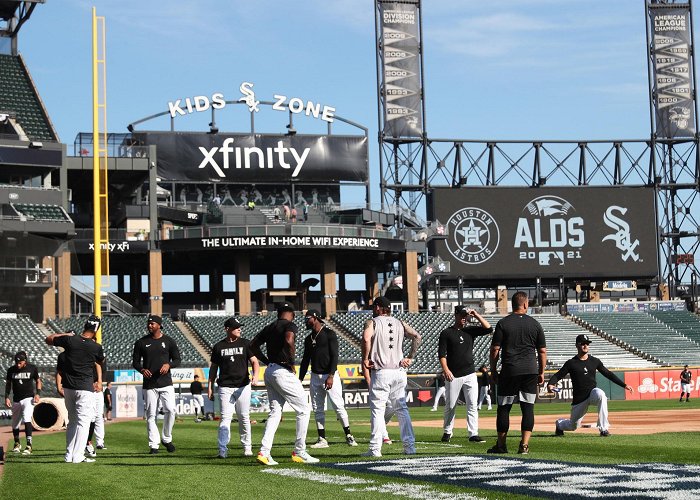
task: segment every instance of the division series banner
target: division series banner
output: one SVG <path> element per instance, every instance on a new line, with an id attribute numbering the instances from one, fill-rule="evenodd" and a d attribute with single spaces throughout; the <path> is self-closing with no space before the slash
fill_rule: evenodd
<path id="1" fill-rule="evenodd" d="M 419 17 L 420 13 L 418 0 L 399 2 L 378 2 L 378 13 L 380 17 L 381 29 L 378 47 L 382 75 L 381 80 L 383 84 L 380 90 L 384 114 L 384 127 L 382 132 L 385 137 L 408 137 L 421 138 L 423 133 L 422 106 L 422 93 L 420 71 L 420 51 L 421 41 Z"/>
<path id="2" fill-rule="evenodd" d="M 690 29 L 690 5 L 669 4 L 656 4 L 649 7 L 649 11 L 652 41 L 650 49 L 650 58 L 652 63 L 655 92 L 653 96 L 656 116 L 656 131 L 659 138 L 674 139 L 672 138 L 694 137 L 696 132 L 695 121 L 695 108 L 692 81 L 692 49 Z"/>
<path id="3" fill-rule="evenodd" d="M 448 230 L 448 239 L 436 244 L 437 255 L 451 263 L 451 273 L 468 279 L 485 280 L 501 278 L 528 277 L 604 278 L 608 279 L 653 277 L 658 274 L 658 245 L 657 241 L 654 191 L 650 188 L 613 188 L 607 187 L 537 188 L 482 187 L 457 189 L 447 188 L 434 190 L 429 199 L 429 218 L 444 223 Z"/>
<path id="4" fill-rule="evenodd" d="M 225 134 L 210 134 L 198 132 L 148 132 L 133 132 L 133 138 L 143 145 L 157 145 L 157 175 L 164 181 L 219 181 L 238 184 L 306 182 L 368 181 L 368 145 L 366 136 L 303 135 Z"/>

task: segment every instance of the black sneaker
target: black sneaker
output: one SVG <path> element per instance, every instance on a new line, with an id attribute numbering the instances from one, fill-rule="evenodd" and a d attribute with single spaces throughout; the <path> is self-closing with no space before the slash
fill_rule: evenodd
<path id="1" fill-rule="evenodd" d="M 559 428 L 558 423 L 555 423 L 555 436 L 564 436 L 564 431 Z"/>
<path id="2" fill-rule="evenodd" d="M 149 454 L 153 454 L 152 455 L 160 453 L 158 448 L 150 448 Z"/>
<path id="3" fill-rule="evenodd" d="M 441 439 L 442 442 L 445 443 L 449 443 L 451 438 L 451 434 L 445 433 L 444 433 Z"/>
<path id="4" fill-rule="evenodd" d="M 483 443 L 487 441 L 486 440 L 477 435 L 475 436 L 471 436 L 469 439 L 470 443 L 471 442 Z"/>
<path id="5" fill-rule="evenodd" d="M 176 449 L 173 443 L 172 442 L 166 443 L 164 442 L 162 443 L 166 449 L 168 453 L 172 453 L 175 452 Z"/>
<path id="6" fill-rule="evenodd" d="M 525 455 L 529 454 L 529 445 L 527 444 L 523 444 L 522 441 L 519 445 L 518 452 L 516 453 Z"/>
<path id="7" fill-rule="evenodd" d="M 494 454 L 507 454 L 508 452 L 507 448 L 505 447 L 501 447 L 497 444 L 487 450 L 487 453 Z"/>
<path id="8" fill-rule="evenodd" d="M 605 431 L 600 431 L 600 436 L 602 437 L 606 437 L 610 436 L 610 434 L 608 430 L 603 430 Z"/>

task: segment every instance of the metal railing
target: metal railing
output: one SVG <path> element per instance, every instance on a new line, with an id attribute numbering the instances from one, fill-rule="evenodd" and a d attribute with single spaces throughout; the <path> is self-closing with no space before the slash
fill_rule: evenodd
<path id="1" fill-rule="evenodd" d="M 170 230 L 167 235 L 167 239 L 204 238 L 212 237 L 249 236 L 340 236 L 394 239 L 394 234 L 390 231 L 355 226 L 333 225 L 279 224 L 271 225 L 245 226 L 229 226 L 195 227 Z"/>

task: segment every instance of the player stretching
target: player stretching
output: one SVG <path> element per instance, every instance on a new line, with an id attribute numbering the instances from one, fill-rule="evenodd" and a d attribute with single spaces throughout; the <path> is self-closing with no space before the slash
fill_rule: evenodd
<path id="1" fill-rule="evenodd" d="M 306 438 L 310 414 L 310 409 L 302 384 L 296 376 L 295 359 L 295 339 L 298 329 L 294 322 L 294 306 L 285 302 L 278 307 L 278 319 L 263 329 L 251 342 L 250 349 L 259 360 L 268 365 L 264 377 L 270 403 L 270 411 L 266 424 L 257 461 L 265 465 L 274 465 L 278 464 L 270 455 L 275 433 L 281 420 L 283 406 L 286 401 L 296 413 L 296 437 L 292 460 L 301 463 L 318 463 L 318 459 L 310 456 L 306 450 Z M 267 356 L 259 349 L 266 343 Z"/>
<path id="2" fill-rule="evenodd" d="M 692 373 L 688 369 L 688 365 L 685 365 L 683 370 L 680 375 L 681 383 L 681 389 L 682 391 L 680 397 L 679 402 L 683 402 L 683 396 L 686 395 L 686 402 L 689 402 L 690 395 L 691 389 L 691 385 Z"/>
<path id="3" fill-rule="evenodd" d="M 34 405 L 39 403 L 42 383 L 38 375 L 38 371 L 36 366 L 27 362 L 27 353 L 19 350 L 14 356 L 15 364 L 7 369 L 5 392 L 5 405 L 12 410 L 12 430 L 14 441 L 13 452 L 17 453 L 21 452 L 20 437 L 20 425 L 23 421 L 26 438 L 26 447 L 22 454 L 29 455 L 32 451 L 32 435 L 33 429 L 32 420 Z M 9 398 L 11 390 L 13 397 L 12 402 Z M 33 386 L 32 381 L 36 384 L 36 393 Z"/>
<path id="4" fill-rule="evenodd" d="M 302 382 L 311 363 L 310 386 L 310 395 L 319 437 L 317 441 L 311 448 L 329 448 L 325 432 L 325 414 L 326 396 L 328 395 L 344 430 L 346 442 L 349 446 L 358 446 L 350 430 L 348 415 L 344 405 L 341 381 L 337 371 L 338 353 L 338 340 L 335 332 L 326 326 L 319 311 L 310 308 L 305 315 L 305 324 L 312 332 L 305 338 L 303 358 L 300 367 L 299 378 Z"/>
<path id="5" fill-rule="evenodd" d="M 633 393 L 632 387 L 626 384 L 613 373 L 608 370 L 599 359 L 589 355 L 589 346 L 591 341 L 587 335 L 581 334 L 576 337 L 577 355 L 567 361 L 559 371 L 550 378 L 547 388 L 551 393 L 558 381 L 569 374 L 573 385 L 573 398 L 570 419 L 557 419 L 555 426 L 555 434 L 562 437 L 565 431 L 574 431 L 579 428 L 590 404 L 598 405 L 598 417 L 597 426 L 600 432 L 600 436 L 605 437 L 609 436 L 609 427 L 607 405 L 607 398 L 605 392 L 597 387 L 596 378 L 596 372 L 599 372 L 614 383 Z"/>
<path id="6" fill-rule="evenodd" d="M 143 394 L 147 425 L 150 454 L 158 454 L 160 441 L 169 453 L 175 452 L 175 447 L 172 441 L 172 431 L 176 416 L 175 401 L 175 394 L 170 370 L 179 366 L 181 360 L 178 348 L 174 340 L 161 332 L 162 320 L 160 316 L 148 315 L 147 326 L 149 334 L 136 341 L 134 345 L 132 367 L 143 375 Z M 156 417 L 159 401 L 164 414 L 161 439 L 159 439 Z"/>
<path id="7" fill-rule="evenodd" d="M 228 337 L 213 346 L 212 351 L 208 385 L 208 396 L 210 400 L 214 401 L 214 381 L 218 386 L 218 392 L 221 403 L 221 416 L 218 433 L 219 458 L 226 458 L 228 454 L 228 444 L 230 440 L 230 426 L 234 410 L 237 415 L 240 439 L 243 449 L 243 456 L 252 456 L 252 442 L 250 422 L 251 381 L 249 376 L 248 363 L 253 367 L 253 385 L 257 385 L 259 366 L 258 360 L 249 349 L 250 340 L 241 338 L 241 324 L 233 318 L 229 318 L 223 323 Z"/>

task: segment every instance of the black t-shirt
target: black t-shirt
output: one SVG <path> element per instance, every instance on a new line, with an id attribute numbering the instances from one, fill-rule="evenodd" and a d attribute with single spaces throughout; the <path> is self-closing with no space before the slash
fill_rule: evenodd
<path id="1" fill-rule="evenodd" d="M 256 337 L 257 344 L 261 346 L 266 343 L 266 356 L 270 363 L 275 363 L 290 368 L 294 365 L 294 355 L 286 341 L 285 336 L 286 332 L 292 332 L 295 338 L 298 331 L 296 324 L 290 321 L 282 319 L 278 319 L 273 323 L 264 328 Z"/>
<path id="2" fill-rule="evenodd" d="M 680 375 L 681 381 L 681 382 L 685 383 L 689 383 L 691 382 L 692 374 L 689 370 L 683 370 Z"/>
<path id="3" fill-rule="evenodd" d="M 475 372 L 473 353 L 474 339 L 479 336 L 487 335 L 493 332 L 493 328 L 486 328 L 479 326 L 468 326 L 463 329 L 459 329 L 452 327 L 447 328 L 440 333 L 438 348 L 438 358 L 446 358 L 448 367 L 454 377 L 462 377 L 471 374 Z"/>
<path id="4" fill-rule="evenodd" d="M 39 378 L 37 367 L 27 362 L 24 367 L 20 369 L 16 365 L 12 365 L 7 371 L 5 393 L 7 398 L 11 388 L 13 397 L 13 402 L 17 402 L 35 395 L 35 385 Z"/>
<path id="5" fill-rule="evenodd" d="M 108 388 L 106 388 L 103 393 L 105 405 L 110 405 L 111 403 L 111 390 Z"/>
<path id="6" fill-rule="evenodd" d="M 479 372 L 481 376 L 478 377 L 478 384 L 480 387 L 483 386 L 489 387 L 491 384 L 491 378 L 488 372 L 481 372 L 482 371 Z"/>
<path id="7" fill-rule="evenodd" d="M 94 391 L 95 371 L 95 363 L 102 363 L 105 358 L 102 346 L 98 343 L 91 339 L 87 339 L 79 335 L 56 337 L 53 342 L 54 346 L 64 348 L 64 357 L 60 362 L 60 369 L 62 376 L 62 384 L 64 388 L 79 390 Z"/>
<path id="8" fill-rule="evenodd" d="M 143 378 L 143 389 L 149 389 L 167 387 L 173 384 L 170 369 L 167 373 L 160 375 L 160 369 L 165 363 L 169 364 L 171 369 L 179 366 L 181 361 L 179 350 L 174 340 L 166 335 L 163 335 L 155 340 L 152 335 L 147 335 L 138 340 L 134 345 L 132 367 L 140 372 L 144 369 L 148 369 L 152 375 L 150 378 Z"/>
<path id="9" fill-rule="evenodd" d="M 336 333 L 329 328 L 324 326 L 318 333 L 313 332 L 305 338 L 304 347 L 304 351 L 299 374 L 301 379 L 303 379 L 307 371 L 310 361 L 312 373 L 319 374 L 333 374 L 337 371 L 338 353 L 338 342 Z"/>
<path id="10" fill-rule="evenodd" d="M 596 376 L 596 371 L 598 371 L 607 378 L 621 387 L 625 387 L 625 383 L 614 374 L 608 370 L 598 358 L 589 355 L 586 360 L 581 360 L 577 355 L 569 359 L 557 373 L 550 378 L 548 384 L 555 385 L 560 380 L 568 374 L 571 379 L 573 387 L 573 398 L 572 405 L 585 401 L 589 396 L 592 390 L 597 387 Z"/>
<path id="11" fill-rule="evenodd" d="M 232 342 L 227 338 L 215 344 L 212 349 L 211 362 L 217 365 L 219 370 L 218 373 L 217 384 L 221 387 L 244 387 L 250 383 L 249 371 L 248 370 L 249 360 L 253 355 L 249 348 L 250 341 L 243 338 L 239 338 Z"/>
<path id="12" fill-rule="evenodd" d="M 190 386 L 190 393 L 193 395 L 201 395 L 203 390 L 202 384 L 198 381 L 193 381 Z"/>
<path id="13" fill-rule="evenodd" d="M 538 362 L 538 349 L 546 347 L 544 332 L 539 322 L 526 314 L 519 314 L 513 313 L 500 320 L 497 324 L 491 346 L 496 345 L 500 346 L 502 368 L 501 376 L 533 375 L 539 373 Z"/>
<path id="14" fill-rule="evenodd" d="M 436 386 L 437 388 L 444 387 L 445 383 L 443 376 L 439 375 L 441 376 L 436 376 L 435 380 Z"/>

